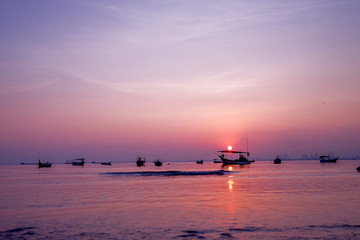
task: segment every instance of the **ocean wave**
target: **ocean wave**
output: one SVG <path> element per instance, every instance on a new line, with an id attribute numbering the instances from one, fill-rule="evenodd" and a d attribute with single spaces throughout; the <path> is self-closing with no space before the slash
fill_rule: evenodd
<path id="1" fill-rule="evenodd" d="M 222 170 L 216 170 L 214 171 L 151 171 L 131 172 L 113 172 L 103 173 L 103 174 L 109 175 L 138 176 L 193 176 L 212 175 L 224 175 L 228 173 L 230 173 L 230 171 Z"/>
<path id="2" fill-rule="evenodd" d="M 326 229 L 337 228 L 360 228 L 360 225 L 356 225 L 344 224 L 340 224 L 338 225 L 310 225 L 307 227 L 312 228 L 322 228 Z"/>

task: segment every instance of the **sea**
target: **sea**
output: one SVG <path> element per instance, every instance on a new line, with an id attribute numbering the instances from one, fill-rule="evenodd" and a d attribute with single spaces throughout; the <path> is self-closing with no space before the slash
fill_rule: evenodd
<path id="1" fill-rule="evenodd" d="M 340 160 L 336 163 L 321 163 L 317 160 L 304 160 L 300 161 L 288 160 L 276 165 L 271 161 L 258 161 L 246 166 L 224 166 L 206 160 L 202 165 L 191 162 L 164 162 L 163 166 L 157 168 L 153 162 L 146 162 L 144 167 L 137 167 L 135 163 L 115 163 L 111 166 L 87 163 L 83 166 L 73 166 L 69 164 L 53 164 L 51 168 L 39 168 L 35 165 L 0 165 L 0 239 L 181 239 L 360 239 L 360 172 L 355 170 L 360 164 L 360 160 Z"/>

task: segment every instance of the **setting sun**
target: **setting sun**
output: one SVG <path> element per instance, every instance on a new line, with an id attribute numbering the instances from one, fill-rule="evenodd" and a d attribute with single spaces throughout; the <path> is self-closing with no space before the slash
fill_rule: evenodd
<path id="1" fill-rule="evenodd" d="M 228 148 L 229 152 L 230 151 L 232 150 L 232 146 L 229 145 Z"/>

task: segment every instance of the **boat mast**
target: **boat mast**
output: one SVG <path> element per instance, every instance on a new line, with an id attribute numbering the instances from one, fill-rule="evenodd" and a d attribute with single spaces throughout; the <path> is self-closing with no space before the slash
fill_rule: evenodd
<path id="1" fill-rule="evenodd" d="M 246 138 L 247 147 L 247 151 L 246 149 L 247 153 L 246 152 L 247 156 L 249 156 L 248 145 L 248 138 Z"/>
<path id="2" fill-rule="evenodd" d="M 248 149 L 248 138 L 246 138 L 247 148 L 247 154 L 249 152 Z"/>

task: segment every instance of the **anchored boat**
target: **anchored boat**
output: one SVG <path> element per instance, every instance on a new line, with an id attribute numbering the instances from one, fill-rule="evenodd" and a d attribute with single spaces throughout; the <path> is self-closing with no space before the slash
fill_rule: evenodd
<path id="1" fill-rule="evenodd" d="M 40 168 L 47 167 L 51 167 L 52 165 L 52 163 L 46 162 L 47 163 L 42 163 L 39 158 L 38 167 Z"/>
<path id="2" fill-rule="evenodd" d="M 324 156 L 320 156 L 320 162 L 323 163 L 328 163 L 326 162 L 332 163 L 336 163 L 339 158 L 339 157 L 332 158 L 328 155 L 322 155 Z"/>
<path id="3" fill-rule="evenodd" d="M 78 158 L 73 160 L 72 161 L 72 165 L 75 166 L 84 166 L 85 162 L 85 158 Z"/>
<path id="4" fill-rule="evenodd" d="M 109 162 L 101 162 L 101 165 L 112 165 L 111 161 Z"/>
<path id="5" fill-rule="evenodd" d="M 274 160 L 274 164 L 281 164 L 281 159 L 277 156 L 276 160 L 275 158 Z"/>
<path id="6" fill-rule="evenodd" d="M 162 166 L 163 162 L 158 159 L 159 160 L 154 161 L 155 166 L 159 166 L 158 167 Z"/>
<path id="7" fill-rule="evenodd" d="M 136 163 L 137 166 L 140 167 L 144 165 L 145 163 L 145 158 L 138 157 Z"/>
<path id="8" fill-rule="evenodd" d="M 248 158 L 250 154 L 249 152 L 236 151 L 230 150 L 224 150 L 220 151 L 217 152 L 222 153 L 219 155 L 217 154 L 220 159 L 223 163 L 223 165 L 234 164 L 242 165 L 249 164 L 253 163 L 255 160 L 248 160 Z"/>

